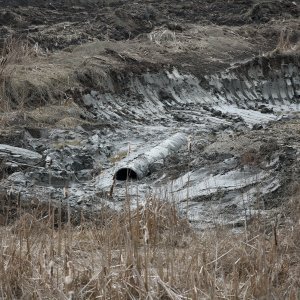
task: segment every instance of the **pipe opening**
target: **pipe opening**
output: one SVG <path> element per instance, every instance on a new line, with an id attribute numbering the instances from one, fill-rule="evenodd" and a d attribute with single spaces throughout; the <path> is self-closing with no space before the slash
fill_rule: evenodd
<path id="1" fill-rule="evenodd" d="M 115 177 L 116 180 L 125 181 L 129 179 L 137 180 L 137 173 L 133 170 L 129 168 L 121 168 L 116 172 Z"/>

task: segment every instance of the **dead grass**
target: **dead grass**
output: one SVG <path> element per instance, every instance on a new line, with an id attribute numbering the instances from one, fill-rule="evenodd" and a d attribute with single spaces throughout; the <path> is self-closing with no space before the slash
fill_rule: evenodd
<path id="1" fill-rule="evenodd" d="M 291 38 L 293 34 L 293 30 L 288 30 L 287 28 L 283 28 L 281 31 L 279 36 L 277 45 L 273 51 L 269 52 L 267 56 L 274 56 L 280 54 L 291 54 L 296 55 L 300 53 L 300 42 L 298 38 L 297 38 L 296 42 L 295 40 L 293 43 Z"/>
<path id="2" fill-rule="evenodd" d="M 5 112 L 10 110 L 13 108 L 20 108 L 24 107 L 26 97 L 28 93 L 26 85 L 23 85 L 21 89 L 14 89 L 11 85 L 11 78 L 13 78 L 15 74 L 15 67 L 29 61 L 32 57 L 36 57 L 42 53 L 41 49 L 36 45 L 32 46 L 29 42 L 23 41 L 13 38 L 8 38 L 5 42 L 2 50 L 0 54 L 0 111 Z"/>
<path id="3" fill-rule="evenodd" d="M 135 211 L 130 210 L 129 199 L 124 205 L 123 212 L 116 214 L 104 208 L 94 222 L 82 220 L 79 226 L 73 227 L 67 220 L 63 225 L 59 220 L 59 210 L 27 213 L 20 208 L 17 212 L 19 216 L 13 224 L 1 227 L 0 282 L 0 299 L 230 299 L 299 299 L 300 285 L 299 245 L 300 224 L 298 220 L 300 209 L 299 201 L 295 199 L 290 201 L 281 225 L 279 221 L 267 226 L 263 220 L 256 219 L 246 232 L 235 233 L 225 228 L 218 228 L 204 232 L 195 232 L 185 219 L 180 218 L 174 205 L 149 198 L 145 205 L 139 205 Z"/>

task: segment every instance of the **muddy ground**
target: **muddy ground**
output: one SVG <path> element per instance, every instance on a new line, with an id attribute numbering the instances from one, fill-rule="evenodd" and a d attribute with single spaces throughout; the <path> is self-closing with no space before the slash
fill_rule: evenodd
<path id="1" fill-rule="evenodd" d="M 257 214 L 277 215 L 286 199 L 296 195 L 299 170 L 299 106 L 300 88 L 299 67 L 300 1 L 200 1 L 126 1 L 6 1 L 0 0 L 0 46 L 2 50 L 0 73 L 1 88 L 0 127 L 1 191 L 3 214 L 17 205 L 43 201 L 70 206 L 76 217 L 82 211 L 89 214 L 106 206 L 119 211 L 128 197 L 134 206 L 143 202 L 146 197 L 158 197 L 166 201 L 173 201 L 195 226 L 201 228 L 217 224 L 240 226 Z M 151 164 L 146 177 L 127 181 L 116 180 L 115 174 L 118 169 L 140 157 L 177 133 L 186 137 L 186 145 Z"/>

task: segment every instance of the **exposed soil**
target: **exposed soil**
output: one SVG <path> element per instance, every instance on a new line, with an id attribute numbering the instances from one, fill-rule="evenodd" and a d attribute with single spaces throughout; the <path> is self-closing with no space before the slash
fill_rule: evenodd
<path id="1" fill-rule="evenodd" d="M 25 200 L 41 198 L 46 193 L 53 200 L 71 204 L 74 210 L 95 211 L 104 205 L 120 210 L 126 193 L 143 199 L 153 193 L 163 193 L 167 199 L 176 199 L 181 212 L 188 212 L 189 219 L 202 228 L 213 223 L 240 224 L 258 211 L 269 211 L 277 207 L 294 192 L 294 177 L 299 175 L 298 150 L 299 103 L 300 91 L 299 69 L 300 1 L 219 0 L 193 1 L 74 1 L 0 1 L 0 46 L 2 50 L 0 73 L 0 144 L 30 149 L 27 159 L 20 159 L 16 148 L 6 148 L 0 153 L 1 165 L 1 190 L 4 195 L 16 193 Z M 189 138 L 191 150 L 180 149 L 163 160 L 159 160 L 149 167 L 149 176 L 133 183 L 129 192 L 124 183 L 114 180 L 115 168 L 135 159 L 177 132 L 181 132 Z M 29 160 L 41 154 L 42 160 L 37 164 Z M 221 217 L 216 222 L 215 213 Z"/>
<path id="2" fill-rule="evenodd" d="M 174 1 L 170 0 L 160 1 L 137 1 L 133 3 L 129 1 L 89 1 L 85 4 L 78 1 L 0 1 L 0 26 L 4 26 L 13 31 L 14 35 L 29 39 L 33 42 L 38 42 L 41 47 L 49 50 L 62 49 L 72 45 L 82 44 L 94 39 L 103 40 L 124 40 L 133 39 L 140 35 L 150 33 L 154 28 L 164 26 L 171 31 L 182 32 L 191 26 L 199 25 L 234 26 L 252 25 L 253 27 L 258 28 L 270 21 L 297 19 L 299 15 L 299 8 L 298 1 L 250 1 L 246 0 L 232 1 L 215 0 L 211 1 Z M 0 38 L 6 37 L 5 29 Z M 269 42 L 276 42 L 269 38 Z"/>

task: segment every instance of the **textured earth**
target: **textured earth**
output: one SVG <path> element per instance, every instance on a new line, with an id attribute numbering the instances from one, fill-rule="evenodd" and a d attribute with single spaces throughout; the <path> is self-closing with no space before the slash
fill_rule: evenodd
<path id="1" fill-rule="evenodd" d="M 174 202 L 198 229 L 218 224 L 240 227 L 257 214 L 277 215 L 285 200 L 296 194 L 299 171 L 300 122 L 299 115 L 300 86 L 299 1 L 201 1 L 137 1 L 133 3 L 128 1 L 0 1 L 0 46 L 2 50 L 0 73 L 0 150 L 2 213 L 9 207 L 12 216 L 18 205 L 29 206 L 49 203 L 71 207 L 74 217 L 84 213 L 88 216 L 106 207 L 120 211 L 126 201 L 133 206 L 141 205 L 148 196 Z M 114 176 L 121 169 L 129 170 L 132 165 L 143 170 L 143 176 Z M 184 142 L 167 144 L 170 139 L 179 134 Z"/>

